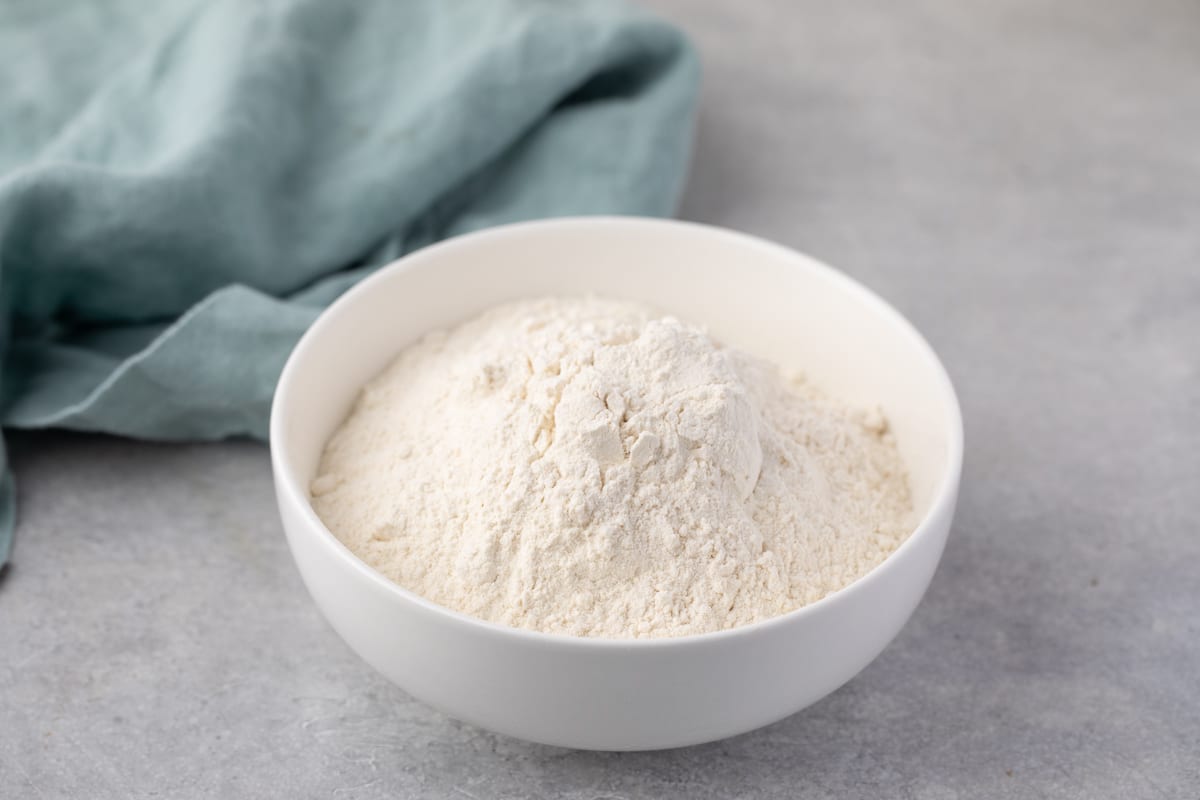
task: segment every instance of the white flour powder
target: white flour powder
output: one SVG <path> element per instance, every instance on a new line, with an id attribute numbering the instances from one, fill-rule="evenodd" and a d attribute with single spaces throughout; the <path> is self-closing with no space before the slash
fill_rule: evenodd
<path id="1" fill-rule="evenodd" d="M 315 509 L 333 533 L 359 557 L 402 586 L 452 609 L 493 621 L 543 631 L 612 638 L 673 636 L 720 630 L 782 614 L 839 590 L 881 562 L 912 531 L 912 511 L 904 470 L 881 415 L 850 410 L 774 366 L 712 341 L 703 330 L 638 305 L 594 299 L 548 299 L 501 306 L 451 331 L 430 334 L 408 349 L 364 390 L 353 412 L 329 442 L 311 491 Z"/>

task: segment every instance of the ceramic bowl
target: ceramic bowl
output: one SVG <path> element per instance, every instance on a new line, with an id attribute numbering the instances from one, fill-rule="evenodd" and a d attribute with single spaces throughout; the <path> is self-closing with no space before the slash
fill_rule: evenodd
<path id="1" fill-rule="evenodd" d="M 516 224 L 458 237 L 410 254 L 363 281 L 326 310 L 296 346 L 279 380 L 271 417 L 271 451 L 279 508 L 289 544 L 304 582 L 325 617 L 356 654 L 408 693 L 458 719 L 523 739 L 575 748 L 623 750 L 667 748 L 714 740 L 758 728 L 794 713 L 838 688 L 871 662 L 897 634 L 921 599 L 938 564 L 954 512 L 962 461 L 962 422 L 953 387 L 931 347 L 899 313 L 854 280 L 793 250 L 736 232 L 689 223 L 637 218 L 588 217 Z M 705 326 L 721 341 L 804 372 L 826 391 L 853 403 L 883 407 L 908 468 L 919 524 L 909 539 L 874 570 L 841 591 L 789 614 L 723 632 L 664 639 L 612 640 L 570 637 L 509 628 L 453 612 L 394 584 L 353 555 L 327 530 L 310 505 L 307 489 L 327 439 L 346 416 L 361 386 L 424 332 L 457 324 L 495 304 L 532 296 L 585 293 L 639 301 Z"/>

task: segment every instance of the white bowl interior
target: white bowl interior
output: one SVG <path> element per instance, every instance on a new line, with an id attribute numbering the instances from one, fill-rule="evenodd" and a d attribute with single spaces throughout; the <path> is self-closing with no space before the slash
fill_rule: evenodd
<path id="1" fill-rule="evenodd" d="M 829 393 L 856 404 L 883 408 L 909 471 L 917 517 L 924 517 L 950 473 L 953 438 L 961 435 L 953 391 L 936 357 L 912 327 L 877 297 L 843 275 L 794 252 L 750 237 L 700 225 L 622 218 L 593 218 L 513 226 L 453 240 L 409 256 L 401 268 L 384 270 L 353 289 L 322 317 L 301 343 L 286 376 L 290 390 L 286 406 L 275 410 L 282 419 L 282 438 L 273 437 L 273 446 L 282 447 L 283 463 L 303 492 L 314 475 L 325 442 L 347 414 L 362 384 L 382 370 L 400 350 L 430 330 L 452 326 L 500 302 L 543 295 L 595 294 L 644 302 L 688 321 L 704 324 L 719 340 L 802 372 Z"/>

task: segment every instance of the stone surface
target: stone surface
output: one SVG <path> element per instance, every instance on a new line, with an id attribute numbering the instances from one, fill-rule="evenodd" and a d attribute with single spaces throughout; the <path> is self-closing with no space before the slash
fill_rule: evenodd
<path id="1" fill-rule="evenodd" d="M 14 566 L 0 583 L 0 797 L 526 797 L 537 798 L 900 797 L 1200 797 L 1200 166 L 1200 7 L 1193 0 L 853 3 L 656 0 L 653 5 L 692 31 L 705 57 L 707 83 L 685 216 L 764 234 L 838 265 L 888 297 L 928 335 L 957 382 L 967 425 L 967 461 L 957 526 L 928 595 L 899 639 L 854 681 L 819 704 L 769 728 L 720 743 L 657 754 L 596 754 L 556 750 L 496 736 L 444 718 L 385 683 L 350 653 L 318 616 L 291 564 L 274 510 L 266 449 L 252 442 L 173 447 L 63 434 L 13 436 L 22 512 Z"/>

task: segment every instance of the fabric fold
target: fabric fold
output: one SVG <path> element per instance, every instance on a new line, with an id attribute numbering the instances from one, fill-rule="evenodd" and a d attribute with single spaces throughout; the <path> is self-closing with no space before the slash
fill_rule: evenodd
<path id="1" fill-rule="evenodd" d="M 6 133 L 0 136 L 0 419 L 7 428 L 61 427 L 164 440 L 264 437 L 274 383 L 291 348 L 324 305 L 382 263 L 438 239 L 492 225 L 537 217 L 601 213 L 669 215 L 677 201 L 688 159 L 698 66 L 682 34 L 648 14 L 620 3 L 478 0 L 226 2 L 161 7 L 136 30 L 105 39 L 71 12 L 0 13 L 0 41 L 28 55 L 15 92 L 0 101 Z M 14 486 L 0 451 L 0 564 L 5 560 L 13 529 Z"/>

